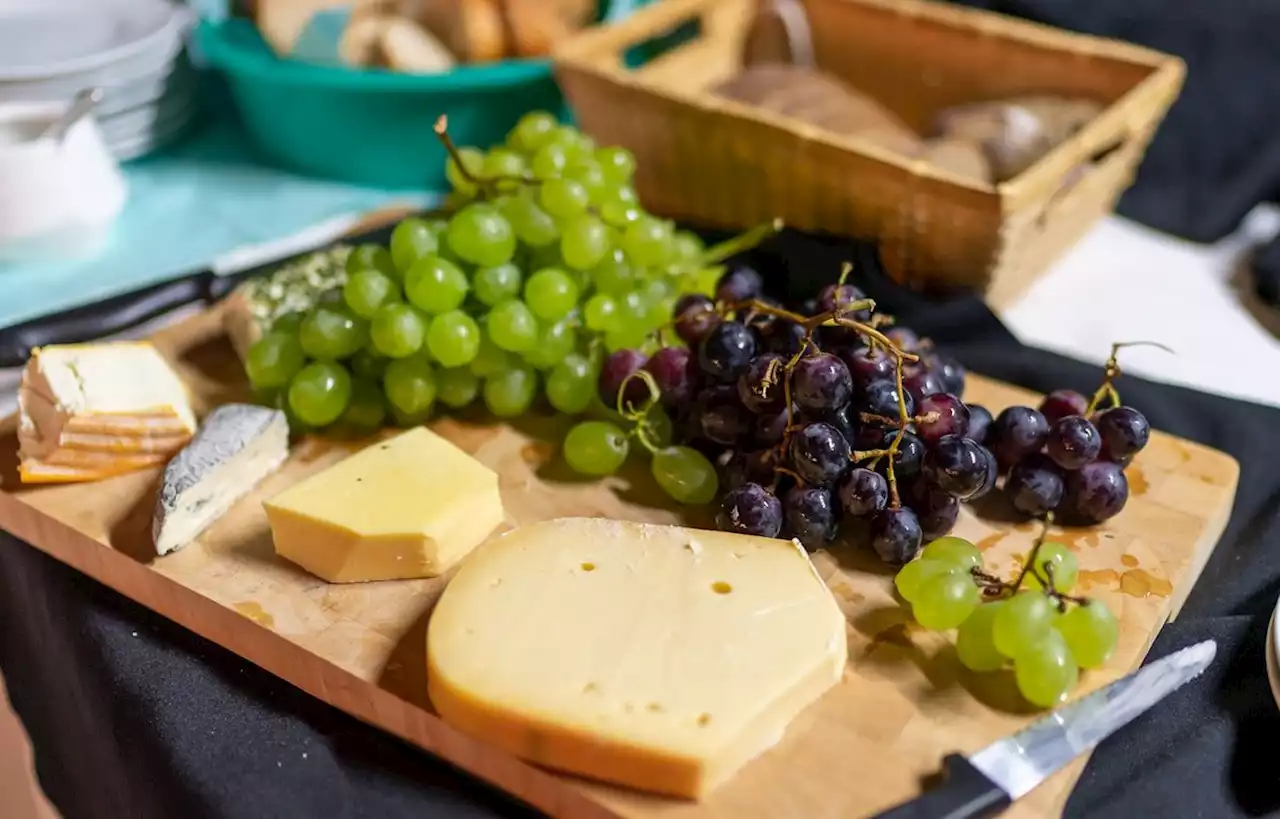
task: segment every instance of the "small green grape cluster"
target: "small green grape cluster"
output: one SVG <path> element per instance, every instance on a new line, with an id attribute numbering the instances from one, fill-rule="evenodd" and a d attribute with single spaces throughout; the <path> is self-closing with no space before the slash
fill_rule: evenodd
<path id="1" fill-rule="evenodd" d="M 456 207 L 448 219 L 407 218 L 394 229 L 388 246 L 366 245 L 355 248 L 347 259 L 345 283 L 309 311 L 281 316 L 246 354 L 245 368 L 254 389 L 286 410 L 299 430 L 339 426 L 373 430 L 391 419 L 402 427 L 422 423 L 441 404 L 457 410 L 479 399 L 499 418 L 526 413 L 542 390 L 555 410 L 575 415 L 598 403 L 596 383 L 605 351 L 652 344 L 652 333 L 669 320 L 677 297 L 687 292 L 711 292 L 720 273 L 697 236 L 644 213 L 633 188 L 634 158 L 624 148 L 595 146 L 590 138 L 542 111 L 524 115 L 503 144 L 488 151 L 453 146 L 442 121 L 436 128 L 450 155 L 446 169 Z"/>
<path id="2" fill-rule="evenodd" d="M 959 537 L 945 537 L 928 544 L 917 559 L 903 566 L 894 580 L 899 594 L 910 604 L 917 623 L 931 630 L 958 629 L 956 644 L 957 657 L 965 667 L 978 672 L 997 671 L 1012 663 L 1017 688 L 1028 702 L 1045 709 L 1059 704 L 1076 685 L 1080 669 L 1096 668 L 1108 660 L 1117 646 L 1118 628 L 1116 618 L 1102 601 L 1066 597 L 1077 580 L 1078 566 L 1074 553 L 1058 542 L 1040 542 L 1033 550 L 1031 564 L 1014 585 L 993 582 L 982 570 L 981 552 L 970 542 Z M 984 587 L 1003 596 L 984 603 Z"/>

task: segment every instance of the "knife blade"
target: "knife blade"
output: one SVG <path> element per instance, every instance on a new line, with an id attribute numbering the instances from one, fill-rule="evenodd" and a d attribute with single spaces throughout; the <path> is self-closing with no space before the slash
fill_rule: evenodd
<path id="1" fill-rule="evenodd" d="M 968 757 L 953 753 L 942 760 L 946 780 L 920 797 L 877 815 L 877 819 L 967 819 L 997 815 L 1059 770 L 1204 671 L 1216 655 L 1216 642 L 1211 639 L 1179 650 L 1053 712 L 1015 734 L 995 742 Z"/>
<path id="2" fill-rule="evenodd" d="M 213 304 L 228 295 L 241 281 L 277 268 L 282 264 L 340 241 L 359 243 L 387 240 L 391 226 L 405 216 L 415 213 L 418 208 L 396 205 L 367 214 L 344 213 L 281 238 L 234 249 L 216 258 L 206 267 L 88 304 L 37 317 L 0 329 L 0 368 L 23 367 L 33 348 L 50 344 L 78 343 L 121 333 L 183 307 L 196 303 Z"/>

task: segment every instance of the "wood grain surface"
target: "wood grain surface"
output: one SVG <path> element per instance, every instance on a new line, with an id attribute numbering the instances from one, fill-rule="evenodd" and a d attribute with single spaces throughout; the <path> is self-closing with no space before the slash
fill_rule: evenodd
<path id="1" fill-rule="evenodd" d="M 294 446 L 291 459 L 198 540 L 179 552 L 156 559 L 148 536 L 159 469 L 89 484 L 28 488 L 17 484 L 13 422 L 0 433 L 0 525 L 36 547 L 346 712 L 444 758 L 549 813 L 579 819 L 618 817 L 633 819 L 831 819 L 867 815 L 913 795 L 948 751 L 971 751 L 1023 726 L 1035 715 L 1019 703 L 1008 674 L 974 675 L 960 668 L 947 637 L 916 629 L 892 594 L 891 572 L 866 552 L 838 544 L 814 560 L 848 617 L 849 664 L 845 680 L 799 717 L 779 746 L 751 764 L 703 803 L 676 802 L 582 781 L 526 765 L 456 731 L 436 718 L 426 697 L 424 636 L 427 617 L 448 578 L 331 586 L 275 556 L 261 501 L 360 446 L 305 438 Z M 1103 527 L 1059 532 L 1080 560 L 1080 589 L 1112 605 L 1122 624 L 1118 651 L 1106 668 L 1083 675 L 1082 689 L 1094 688 L 1138 666 L 1159 628 L 1184 601 L 1228 520 L 1239 466 L 1228 455 L 1157 433 L 1129 470 L 1132 497 L 1125 511 Z M 640 460 L 604 481 L 582 481 L 571 474 L 557 455 L 565 419 L 534 413 L 513 425 L 496 425 L 483 418 L 441 420 L 432 427 L 499 473 L 509 526 L 570 514 L 708 526 L 706 509 L 682 514 L 666 505 Z M 155 337 L 195 393 L 201 410 L 245 394 L 240 368 L 213 315 L 205 313 Z M 956 532 L 982 547 L 990 567 L 1012 574 L 1036 535 L 1035 526 L 1014 521 L 996 499 L 975 510 L 966 507 Z M 1019 803 L 1010 816 L 1056 816 L 1083 764 L 1082 759 Z M 1036 399 L 1026 392 L 971 376 L 967 398 L 995 410 Z"/>

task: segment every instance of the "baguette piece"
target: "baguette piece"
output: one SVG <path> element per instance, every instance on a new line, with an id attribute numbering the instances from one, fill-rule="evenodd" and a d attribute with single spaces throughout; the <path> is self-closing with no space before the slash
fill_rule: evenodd
<path id="1" fill-rule="evenodd" d="M 395 16 L 386 19 L 380 34 L 379 48 L 383 63 L 391 69 L 407 73 L 425 74 L 445 72 L 453 68 L 456 62 L 455 57 L 441 41 L 417 22 L 405 17 Z"/>

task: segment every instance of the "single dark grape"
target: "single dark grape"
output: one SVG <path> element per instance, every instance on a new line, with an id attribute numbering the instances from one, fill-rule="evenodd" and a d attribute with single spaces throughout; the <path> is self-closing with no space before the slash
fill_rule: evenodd
<path id="1" fill-rule="evenodd" d="M 923 535 L 919 520 L 915 512 L 906 506 L 894 509 L 887 508 L 876 513 L 871 519 L 869 533 L 871 545 L 882 560 L 892 565 L 902 565 L 912 560 L 920 549 Z"/>
<path id="2" fill-rule="evenodd" d="M 866 298 L 865 294 L 855 286 L 848 284 L 834 284 L 824 287 L 819 294 L 818 305 L 821 312 L 830 312 L 840 309 L 842 317 L 848 318 L 860 322 L 868 322 L 871 317 L 871 311 L 867 309 L 855 311 L 846 311 L 849 305 Z"/>
<path id="3" fill-rule="evenodd" d="M 852 406 L 844 406 L 836 409 L 821 411 L 810 411 L 804 414 L 804 419 L 810 422 L 824 422 L 834 427 L 852 447 L 857 438 L 860 428 L 855 419 L 855 412 Z"/>
<path id="4" fill-rule="evenodd" d="M 753 419 L 742 405 L 735 400 L 713 403 L 701 409 L 700 429 L 703 437 L 708 440 L 726 446 L 735 445 L 745 437 L 751 430 Z"/>
<path id="5" fill-rule="evenodd" d="M 1128 499 L 1129 491 L 1127 479 L 1121 465 L 1108 461 L 1094 461 L 1067 475 L 1063 506 L 1083 523 L 1100 523 L 1113 517 L 1123 509 Z"/>
<path id="6" fill-rule="evenodd" d="M 885 332 L 886 337 L 900 350 L 904 352 L 913 352 L 919 348 L 921 341 L 918 335 L 913 331 L 908 328 L 902 327 L 893 327 Z"/>
<path id="7" fill-rule="evenodd" d="M 842 507 L 849 516 L 862 517 L 880 511 L 887 506 L 889 498 L 889 487 L 886 479 L 881 475 L 869 469 L 858 467 L 850 471 L 841 483 L 838 492 Z"/>
<path id="8" fill-rule="evenodd" d="M 893 419 L 899 419 L 899 397 L 896 385 L 893 381 L 882 380 L 869 383 L 862 391 L 860 398 L 861 410 L 868 413 L 884 416 Z M 906 407 L 906 413 L 909 417 L 914 415 L 915 401 L 909 393 L 903 396 Z"/>
<path id="9" fill-rule="evenodd" d="M 900 479 L 913 477 L 919 473 L 926 453 L 926 446 L 914 432 L 904 431 L 894 461 L 895 477 Z M 863 451 L 889 448 L 897 435 L 897 430 L 868 425 L 860 428 L 856 439 L 856 449 Z M 885 474 L 887 461 L 882 459 L 877 469 Z"/>
<path id="10" fill-rule="evenodd" d="M 1052 391 L 1045 396 L 1040 405 L 1039 410 L 1050 425 L 1065 417 L 1075 415 L 1084 415 L 1088 409 L 1089 399 L 1075 390 L 1061 389 Z"/>
<path id="11" fill-rule="evenodd" d="M 753 412 L 760 413 L 774 411 L 783 406 L 785 393 L 784 383 L 786 359 L 778 354 L 766 353 L 753 359 L 737 380 L 737 393 L 743 405 Z"/>
<path id="12" fill-rule="evenodd" d="M 998 463 L 993 453 L 985 447 L 979 446 L 986 460 L 986 470 L 982 484 L 978 490 L 967 499 L 972 501 L 982 497 L 989 493 L 996 488 L 999 475 Z"/>
<path id="13" fill-rule="evenodd" d="M 969 414 L 969 425 L 965 436 L 980 444 L 987 445 L 988 430 L 993 420 L 991 413 L 984 406 L 977 404 L 966 404 Z"/>
<path id="14" fill-rule="evenodd" d="M 799 325 L 789 321 L 780 319 L 775 321 L 762 331 L 761 345 L 762 351 L 783 355 L 789 359 L 799 352 L 805 335 L 805 329 Z"/>
<path id="15" fill-rule="evenodd" d="M 923 538 L 926 543 L 944 536 L 952 531 L 958 519 L 961 502 L 923 477 L 907 482 L 900 491 L 903 502 L 915 512 L 922 531 Z"/>
<path id="16" fill-rule="evenodd" d="M 696 348 L 712 327 L 720 323 L 722 319 L 714 310 L 714 303 L 708 298 L 700 294 L 686 294 L 677 301 L 673 311 L 674 327 L 676 334 L 692 348 Z"/>
<path id="17" fill-rule="evenodd" d="M 918 368 L 910 372 L 904 374 L 904 387 L 918 405 L 924 397 L 936 394 L 941 394 L 946 392 L 944 384 L 940 376 L 928 370 Z"/>
<path id="18" fill-rule="evenodd" d="M 721 530 L 742 534 L 776 538 L 781 532 L 783 520 L 783 510 L 780 500 L 759 484 L 748 482 L 729 490 L 723 498 L 716 519 L 717 525 Z"/>
<path id="19" fill-rule="evenodd" d="M 826 488 L 815 486 L 794 487 L 785 494 L 783 501 L 785 529 L 789 535 L 799 541 L 804 548 L 811 552 L 823 547 L 834 538 L 838 523 L 836 505 L 831 492 Z"/>
<path id="20" fill-rule="evenodd" d="M 831 484 L 838 480 L 850 467 L 850 445 L 836 429 L 828 424 L 819 422 L 810 424 L 791 434 L 789 451 L 791 466 L 801 479 L 808 483 L 819 485 Z"/>
<path id="21" fill-rule="evenodd" d="M 945 393 L 937 393 L 924 397 L 916 402 L 916 413 L 922 417 L 937 414 L 937 420 L 921 420 L 917 422 L 917 434 L 928 445 L 947 435 L 965 435 L 969 429 L 970 417 L 968 408 L 956 396 Z"/>
<path id="22" fill-rule="evenodd" d="M 1065 487 L 1063 473 L 1051 459 L 1041 453 L 1032 453 L 1013 467 L 1006 479 L 1004 492 L 1015 509 L 1029 516 L 1039 517 L 1058 508 L 1063 498 Z"/>
<path id="23" fill-rule="evenodd" d="M 785 408 L 776 411 L 758 415 L 754 420 L 752 432 L 752 441 L 761 446 L 772 446 L 782 442 L 788 421 L 788 415 Z"/>
<path id="24" fill-rule="evenodd" d="M 962 500 L 972 497 L 984 486 L 988 470 L 987 452 L 979 445 L 960 435 L 948 435 L 935 442 L 929 449 L 922 466 L 923 474 L 936 485 Z"/>
<path id="25" fill-rule="evenodd" d="M 644 403 L 649 397 L 649 389 L 640 378 L 633 378 L 627 382 L 628 377 L 641 369 L 646 364 L 646 357 L 636 349 L 621 349 L 611 354 L 605 361 L 598 380 L 599 395 L 606 407 L 613 409 L 617 407 L 618 393 L 626 381 L 625 402 L 638 406 Z"/>
<path id="26" fill-rule="evenodd" d="M 1142 413 L 1132 407 L 1120 406 L 1106 410 L 1097 416 L 1096 427 L 1102 439 L 1102 449 L 1101 454 L 1104 459 L 1123 465 L 1130 463 L 1135 455 L 1145 447 L 1150 437 L 1150 424 Z"/>
<path id="27" fill-rule="evenodd" d="M 716 297 L 718 301 L 730 303 L 744 301 L 758 297 L 763 287 L 763 276 L 752 267 L 745 265 L 737 265 L 726 272 L 719 281 L 716 292 Z"/>
<path id="28" fill-rule="evenodd" d="M 996 456 L 1000 470 L 1007 470 L 1029 453 L 1039 451 L 1048 436 L 1049 426 L 1044 416 L 1039 412 L 1024 406 L 1014 406 L 1005 409 L 997 416 L 988 429 L 986 444 Z"/>
<path id="29" fill-rule="evenodd" d="M 965 368 L 953 357 L 942 354 L 934 354 L 924 358 L 924 363 L 927 368 L 941 379 L 945 392 L 958 396 L 963 394 L 967 374 Z"/>
<path id="30" fill-rule="evenodd" d="M 792 394 L 797 405 L 803 409 L 820 411 L 840 408 L 849 403 L 853 393 L 853 380 L 845 364 L 835 356 L 824 352 L 804 357 L 797 364 L 793 373 Z"/>
<path id="31" fill-rule="evenodd" d="M 644 365 L 643 369 L 652 375 L 662 397 L 663 403 L 669 407 L 678 407 L 686 404 L 693 398 L 693 386 L 690 370 L 691 353 L 687 347 L 664 347 L 655 352 Z"/>
<path id="32" fill-rule="evenodd" d="M 1101 452 L 1102 440 L 1098 430 L 1089 419 L 1077 415 L 1064 417 L 1053 425 L 1046 440 L 1045 451 L 1064 470 L 1075 470 L 1095 460 Z"/>
<path id="33" fill-rule="evenodd" d="M 872 382 L 881 381 L 894 382 L 896 359 L 880 348 L 862 347 L 845 351 L 842 358 L 854 379 L 856 385 L 860 390 Z"/>
<path id="34" fill-rule="evenodd" d="M 722 381 L 734 380 L 748 367 L 756 352 L 756 342 L 754 334 L 744 325 L 735 321 L 724 321 L 709 330 L 699 348 L 699 363 L 702 370 L 708 375 Z"/>

